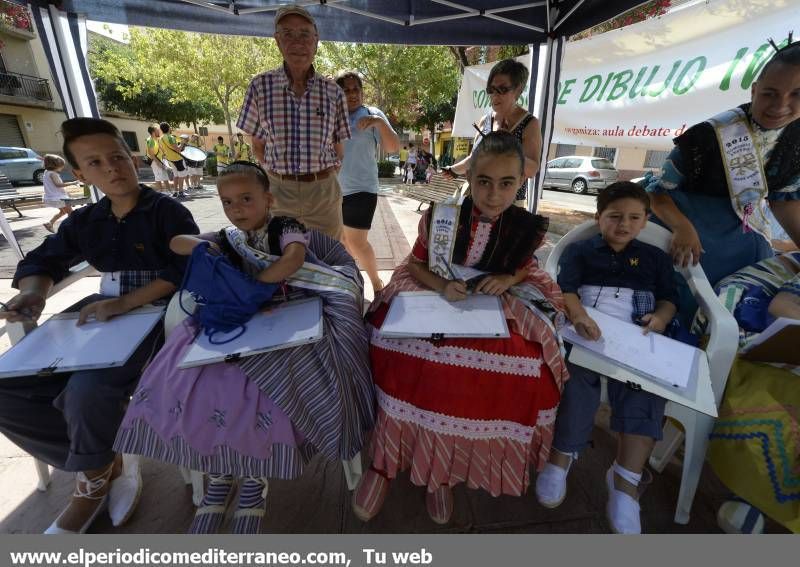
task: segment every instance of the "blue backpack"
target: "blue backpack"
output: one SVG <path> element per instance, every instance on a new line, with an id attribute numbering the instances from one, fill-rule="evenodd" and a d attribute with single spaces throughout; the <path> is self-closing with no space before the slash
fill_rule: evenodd
<path id="1" fill-rule="evenodd" d="M 279 285 L 263 283 L 239 270 L 223 255 L 212 252 L 209 242 L 203 242 L 193 249 L 179 292 L 187 290 L 194 296 L 199 308 L 194 314 L 188 313 L 181 300 L 180 305 L 184 312 L 194 317 L 203 329 L 211 344 L 224 344 L 237 338 L 245 332 L 247 322 L 272 296 Z M 239 327 L 239 331 L 235 336 L 219 341 L 212 340 L 216 333 L 229 333 Z"/>

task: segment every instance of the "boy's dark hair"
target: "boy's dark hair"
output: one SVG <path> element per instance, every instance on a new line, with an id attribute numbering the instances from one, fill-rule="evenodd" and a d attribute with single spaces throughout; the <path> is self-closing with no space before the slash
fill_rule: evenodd
<path id="1" fill-rule="evenodd" d="M 270 192 L 270 185 L 269 178 L 265 170 L 259 165 L 248 161 L 238 160 L 228 165 L 227 168 L 219 173 L 219 178 L 234 174 L 250 176 L 254 177 L 261 184 L 265 191 Z"/>
<path id="2" fill-rule="evenodd" d="M 770 40 L 770 44 L 775 48 L 775 52 L 771 59 L 765 64 L 758 76 L 759 81 L 773 64 L 780 63 L 785 65 L 800 66 L 800 41 L 792 42 L 792 34 L 790 33 L 788 37 L 787 45 L 779 49 L 774 41 Z"/>
<path id="3" fill-rule="evenodd" d="M 224 138 L 222 136 L 218 136 L 217 139 L 218 143 L 220 141 L 224 142 Z"/>
<path id="4" fill-rule="evenodd" d="M 61 126 L 61 131 L 63 138 L 63 152 L 70 165 L 74 168 L 79 168 L 76 160 L 68 146 L 78 138 L 89 135 L 102 134 L 106 134 L 117 138 L 126 151 L 130 156 L 130 150 L 128 146 L 117 127 L 109 121 L 97 118 L 82 117 L 65 120 Z"/>
<path id="5" fill-rule="evenodd" d="M 496 75 L 507 75 L 513 87 L 515 88 L 526 85 L 529 74 L 528 69 L 521 63 L 513 59 L 505 59 L 495 64 L 491 70 L 487 79 L 487 88 L 491 83 Z"/>
<path id="6" fill-rule="evenodd" d="M 152 134 L 155 130 L 155 127 L 153 126 L 148 126 L 147 130 L 148 134 Z"/>
<path id="7" fill-rule="evenodd" d="M 363 82 L 361 76 L 355 71 L 347 70 L 349 71 L 343 71 L 336 75 L 335 81 L 339 87 L 344 88 L 344 84 L 345 80 L 350 79 L 355 79 L 360 89 L 363 89 Z"/>
<path id="8" fill-rule="evenodd" d="M 162 131 L 162 132 L 166 134 L 170 132 L 170 127 L 169 123 L 165 122 L 163 122 L 159 124 L 159 126 Z"/>
<path id="9" fill-rule="evenodd" d="M 494 156 L 505 155 L 513 155 L 518 158 L 520 166 L 520 176 L 524 171 L 524 153 L 521 145 L 518 139 L 512 134 L 506 131 L 499 130 L 491 132 L 483 137 L 475 149 L 474 149 L 470 158 L 470 168 L 484 155 L 490 155 Z"/>
<path id="10" fill-rule="evenodd" d="M 601 214 L 610 204 L 618 200 L 628 198 L 640 201 L 648 214 L 650 211 L 650 199 L 648 194 L 643 187 L 630 181 L 618 181 L 600 190 L 597 199 L 597 214 Z"/>

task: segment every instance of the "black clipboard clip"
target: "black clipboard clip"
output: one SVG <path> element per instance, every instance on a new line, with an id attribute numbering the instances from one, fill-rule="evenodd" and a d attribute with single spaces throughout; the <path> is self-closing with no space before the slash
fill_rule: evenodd
<path id="1" fill-rule="evenodd" d="M 627 381 L 626 383 L 628 388 L 629 388 L 634 391 L 641 391 L 643 387 L 639 384 L 632 381 Z"/>
<path id="2" fill-rule="evenodd" d="M 223 360 L 227 363 L 232 363 L 238 361 L 241 357 L 241 353 L 233 353 L 225 356 Z"/>
<path id="3" fill-rule="evenodd" d="M 441 341 L 445 339 L 444 333 L 432 333 L 431 336 L 431 340 L 434 341 Z"/>
<path id="4" fill-rule="evenodd" d="M 57 358 L 52 362 L 50 366 L 41 369 L 35 374 L 39 377 L 49 377 L 55 374 L 56 370 L 57 370 L 58 366 L 62 360 L 62 358 Z"/>

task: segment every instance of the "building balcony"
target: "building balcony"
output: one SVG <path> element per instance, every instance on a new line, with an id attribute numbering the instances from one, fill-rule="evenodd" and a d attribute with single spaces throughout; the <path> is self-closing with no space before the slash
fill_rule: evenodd
<path id="1" fill-rule="evenodd" d="M 33 20 L 30 13 L 25 6 L 5 0 L 0 0 L 0 32 L 24 39 L 33 39 L 35 36 Z"/>
<path id="2" fill-rule="evenodd" d="M 53 99 L 48 80 L 42 78 L 16 73 L 4 72 L 0 72 L 0 96 L 11 97 L 28 101 L 35 101 L 48 103 L 52 103 Z"/>

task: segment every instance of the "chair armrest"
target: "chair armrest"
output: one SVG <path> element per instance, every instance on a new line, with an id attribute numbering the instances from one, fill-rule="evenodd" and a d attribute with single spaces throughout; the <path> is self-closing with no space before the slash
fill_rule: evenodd
<path id="1" fill-rule="evenodd" d="M 53 285 L 47 297 L 50 297 L 61 291 L 73 283 L 87 276 L 97 275 L 96 269 L 84 261 L 70 268 L 70 274 L 57 283 Z"/>
<path id="2" fill-rule="evenodd" d="M 723 396 L 727 379 L 738 349 L 739 331 L 738 325 L 734 317 L 724 306 L 718 298 L 704 274 L 699 266 L 690 266 L 681 270 L 699 305 L 704 311 L 708 319 L 709 341 L 705 350 L 708 358 L 711 381 L 716 403 L 719 408 Z"/>
<path id="3" fill-rule="evenodd" d="M 196 307 L 196 303 L 190 293 L 184 293 L 181 299 L 182 290 L 177 290 L 172 297 L 168 305 L 165 313 L 164 322 L 165 337 L 169 337 L 171 333 L 182 321 L 188 317 L 187 313 L 183 309 L 184 307 L 187 311 L 194 312 Z"/>
<path id="4" fill-rule="evenodd" d="M 571 243 L 583 240 L 593 236 L 599 232 L 599 229 L 596 221 L 592 220 L 580 224 L 572 229 L 558 241 L 549 255 L 544 267 L 544 269 L 553 280 L 557 280 L 558 272 L 558 265 L 561 255 L 566 247 Z"/>

